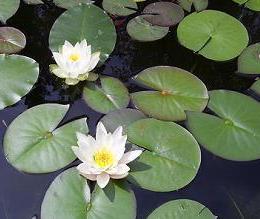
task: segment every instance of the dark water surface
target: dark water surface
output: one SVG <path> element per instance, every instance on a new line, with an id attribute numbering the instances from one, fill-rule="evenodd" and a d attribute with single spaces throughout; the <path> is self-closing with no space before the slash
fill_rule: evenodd
<path id="1" fill-rule="evenodd" d="M 260 218 L 260 161 L 244 162 L 237 162 L 227 161 L 214 156 L 202 148 L 202 163 L 198 174 L 194 181 L 184 188 L 176 192 L 164 193 L 155 193 L 138 188 L 134 188 L 138 204 L 138 219 L 144 219 L 155 208 L 167 201 L 180 198 L 187 198 L 199 201 L 205 205 L 222 219 L 236 219 L 242 218 L 255 219 Z M 221 88 L 245 92 L 254 80 L 234 74 L 236 70 L 236 60 L 222 63 L 210 61 L 196 55 L 179 45 L 176 36 L 176 28 L 172 28 L 168 36 L 161 40 L 150 43 L 141 43 L 132 41 L 126 33 L 125 28 L 127 20 L 115 20 L 117 26 L 118 40 L 115 50 L 104 66 L 100 67 L 99 73 L 119 78 L 126 83 L 131 92 L 140 89 L 131 82 L 130 78 L 145 68 L 158 65 L 167 65 L 176 66 L 191 71 L 205 83 L 209 90 Z M 2 140 L 7 125 L 26 109 L 42 103 L 55 102 L 72 105 L 66 120 L 86 115 L 89 119 L 88 124 L 93 135 L 95 126 L 102 115 L 90 109 L 81 98 L 82 85 L 70 88 L 64 87 L 60 81 L 49 73 L 48 65 L 53 62 L 51 53 L 48 49 L 48 37 L 50 29 L 54 21 L 63 11 L 51 4 L 32 6 L 22 4 L 16 15 L 9 20 L 7 24 L 17 28 L 24 32 L 27 38 L 27 45 L 22 54 L 33 58 L 40 63 L 40 78 L 33 90 L 17 104 L 0 111 L 0 136 Z M 0 157 L 0 219 L 31 219 L 34 215 L 39 219 L 41 203 L 48 186 L 61 171 L 50 174 L 38 175 L 31 175 L 19 172 L 9 165 L 5 158 L 1 146 Z M 260 14 L 241 8 L 230 0 L 210 0 L 209 8 L 224 11 L 241 20 L 247 28 L 250 34 L 250 43 L 260 42 Z"/>

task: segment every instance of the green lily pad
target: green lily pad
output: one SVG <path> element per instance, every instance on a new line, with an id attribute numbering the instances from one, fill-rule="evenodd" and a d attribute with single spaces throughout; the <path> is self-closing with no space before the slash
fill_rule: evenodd
<path id="1" fill-rule="evenodd" d="M 177 121 L 186 120 L 185 110 L 194 111 L 203 111 L 207 104 L 208 98 L 208 94 L 206 86 L 197 77 L 190 73 L 186 71 L 179 68 L 167 66 L 159 66 L 146 69 L 140 73 L 134 78 L 137 82 L 146 87 L 153 89 L 153 91 L 142 91 L 130 94 L 134 105 L 140 110 L 146 114 L 157 119 L 173 121 Z"/>
<path id="2" fill-rule="evenodd" d="M 66 166 L 76 158 L 70 146 L 77 145 L 76 132 L 86 133 L 88 130 L 86 123 L 86 119 L 79 119 L 57 128 L 68 110 L 69 106 L 57 104 L 43 104 L 29 109 L 16 118 L 9 126 L 4 137 L 4 153 L 9 163 L 19 170 L 30 173 L 45 173 L 55 171 Z"/>
<path id="3" fill-rule="evenodd" d="M 185 10 L 189 12 L 191 12 L 192 8 L 193 5 L 195 9 L 198 12 L 205 10 L 208 6 L 208 0 L 178 0 L 179 5 Z"/>
<path id="4" fill-rule="evenodd" d="M 188 127 L 200 144 L 212 153 L 225 159 L 239 161 L 248 161 L 258 159 L 260 158 L 260 149 L 259 145 L 260 139 L 260 103 L 245 95 L 236 92 L 224 90 L 210 91 L 210 100 L 208 106 L 209 109 L 217 115 L 217 116 L 204 113 L 191 112 L 187 114 L 188 122 Z"/>
<path id="5" fill-rule="evenodd" d="M 75 168 L 71 168 L 60 174 L 53 182 L 47 191 L 42 204 L 41 211 L 41 218 L 44 219 L 95 219 L 119 219 L 135 219 L 136 215 L 136 202 L 134 194 L 130 188 L 126 184 L 121 181 L 116 181 L 110 182 L 103 190 L 96 186 L 94 191 L 90 196 L 90 189 L 85 179 L 79 175 L 77 170 Z"/>
<path id="6" fill-rule="evenodd" d="M 0 3 L 0 21 L 4 23 L 6 23 L 7 20 L 15 14 L 18 9 L 20 4 L 20 0 L 1 0 Z"/>
<path id="7" fill-rule="evenodd" d="M 182 8 L 178 5 L 171 2 L 154 2 L 156 3 L 152 3 L 145 7 L 143 13 L 147 14 L 151 14 L 151 16 L 146 16 L 145 19 L 149 22 L 154 25 L 169 27 L 169 26 L 173 26 L 179 23 L 184 17 L 184 12 Z"/>
<path id="8" fill-rule="evenodd" d="M 252 10 L 256 11 L 260 11 L 260 0 L 232 0 L 235 2 L 241 5 L 244 4 L 245 6 L 246 7 Z"/>
<path id="9" fill-rule="evenodd" d="M 256 44 L 251 45 L 245 49 L 239 57 L 238 60 L 238 71 L 239 73 L 250 74 L 260 74 L 260 43 L 256 43 Z"/>
<path id="10" fill-rule="evenodd" d="M 103 0 L 102 5 L 104 9 L 104 10 L 113 15 L 122 16 L 127 16 L 132 14 L 136 12 L 138 8 L 138 7 L 135 1 L 133 0 Z"/>
<path id="11" fill-rule="evenodd" d="M 260 81 L 258 78 L 258 80 L 254 82 L 252 86 L 251 85 L 250 90 L 254 91 L 256 94 L 260 96 Z"/>
<path id="12" fill-rule="evenodd" d="M 247 30 L 240 21 L 233 17 L 223 12 L 212 10 L 207 10 L 197 13 L 193 13 L 184 18 L 178 27 L 177 32 L 179 42 L 185 47 L 192 50 L 197 53 L 209 59 L 217 61 L 223 61 L 230 60 L 240 55 L 243 50 L 247 47 L 249 39 Z"/>
<path id="13" fill-rule="evenodd" d="M 17 102 L 31 90 L 33 86 L 36 82 L 38 78 L 39 72 L 39 67 L 35 60 L 24 56 L 16 55 L 0 55 L 0 67 L 1 65 L 0 72 L 1 83 L 0 90 L 0 110 L 8 106 L 12 105 Z"/>
<path id="14" fill-rule="evenodd" d="M 200 165 L 201 157 L 199 145 L 189 132 L 179 125 L 172 122 L 168 122 L 152 119 L 143 119 L 135 122 L 130 125 L 127 132 L 128 138 L 129 141 L 134 144 L 147 149 L 143 152 L 138 160 L 130 164 L 131 170 L 128 180 L 141 187 L 150 190 L 160 192 L 165 192 L 177 190 L 184 187 L 192 181 L 196 175 Z"/>
<path id="15" fill-rule="evenodd" d="M 146 118 L 146 116 L 140 111 L 135 109 L 125 108 L 127 109 L 122 109 L 111 112 L 104 116 L 101 120 L 101 121 L 109 132 L 113 132 L 120 126 L 122 126 L 124 131 L 124 133 L 126 133 L 127 127 L 134 122 L 139 120 L 142 119 Z"/>
<path id="16" fill-rule="evenodd" d="M 102 77 L 100 78 L 101 86 L 99 86 L 93 83 L 90 83 L 85 86 L 83 91 L 83 95 L 84 99 L 89 106 L 96 111 L 105 114 L 111 111 L 127 107 L 129 103 L 130 99 L 128 91 L 124 84 L 119 80 L 115 78 L 109 77 Z"/>
<path id="17" fill-rule="evenodd" d="M 80 42 L 86 38 L 88 44 L 92 46 L 92 52 L 101 51 L 101 61 L 104 62 L 108 58 L 110 54 L 114 49 L 116 41 L 116 31 L 113 22 L 109 16 L 101 9 L 93 4 L 83 5 L 74 7 L 69 9 L 65 12 L 57 19 L 52 28 L 49 39 L 50 48 L 54 51 L 58 51 L 59 48 L 63 45 L 66 40 L 73 44 Z"/>
<path id="18" fill-rule="evenodd" d="M 203 205 L 195 201 L 186 199 L 180 199 L 178 200 L 170 201 L 162 205 L 156 209 L 149 215 L 147 219 L 198 219 L 216 219 L 216 215 L 215 217 L 210 210 Z"/>
<path id="19" fill-rule="evenodd" d="M 146 19 L 151 16 L 154 16 L 152 15 L 141 15 L 131 19 L 127 25 L 127 31 L 131 38 L 138 41 L 145 42 L 155 41 L 160 39 L 164 37 L 168 34 L 169 30 L 169 28 L 168 27 L 164 27 L 153 25 L 149 22 Z"/>
<path id="20" fill-rule="evenodd" d="M 53 0 L 54 4 L 58 6 L 59 7 L 67 9 L 70 8 L 83 4 L 90 4 L 93 2 L 90 0 L 72 0 L 68 1 L 60 0 Z"/>
<path id="21" fill-rule="evenodd" d="M 26 43 L 26 38 L 24 34 L 19 30 L 15 28 L 11 27 L 0 27 L 0 53 L 10 54 L 12 53 L 16 53 L 20 51 L 25 47 Z"/>

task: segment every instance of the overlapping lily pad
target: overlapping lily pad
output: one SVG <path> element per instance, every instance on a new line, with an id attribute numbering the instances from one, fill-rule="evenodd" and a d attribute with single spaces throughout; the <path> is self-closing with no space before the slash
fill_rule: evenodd
<path id="1" fill-rule="evenodd" d="M 250 90 L 254 91 L 254 92 L 260 96 L 260 81 L 258 78 L 258 80 L 254 82 L 252 86 L 251 85 Z"/>
<path id="2" fill-rule="evenodd" d="M 204 113 L 192 112 L 188 113 L 188 127 L 200 144 L 212 153 L 225 159 L 239 161 L 246 161 L 258 159 L 260 158 L 260 149 L 259 145 L 260 139 L 260 103 L 253 99 L 245 95 L 236 92 L 224 90 L 210 91 L 210 100 L 208 106 L 209 109 L 214 112 L 217 116 Z"/>
<path id="3" fill-rule="evenodd" d="M 169 31 L 169 28 L 155 25 L 153 25 L 149 22 L 146 19 L 152 15 L 140 15 L 142 16 L 138 16 L 129 21 L 129 22 L 127 25 L 127 31 L 130 36 L 135 40 L 143 42 L 147 42 L 154 41 L 161 39 L 167 35 Z"/>
<path id="4" fill-rule="evenodd" d="M 70 1 L 58 0 L 53 0 L 54 3 L 59 7 L 67 9 L 73 7 L 83 4 L 89 4 L 93 2 L 90 0 L 75 0 L 71 1 L 71 0 Z"/>
<path id="5" fill-rule="evenodd" d="M 49 188 L 44 198 L 41 209 L 41 218 L 44 219 L 95 219 L 119 219 L 135 219 L 136 215 L 136 202 L 134 194 L 126 184 L 120 181 L 110 182 L 104 190 L 96 186 L 94 192 L 90 195 L 90 189 L 85 179 L 79 175 L 75 168 L 71 168 L 60 174 L 54 181 Z"/>
<path id="6" fill-rule="evenodd" d="M 146 114 L 155 118 L 163 120 L 178 121 L 187 119 L 186 118 L 185 110 L 196 111 L 203 111 L 207 104 L 208 99 L 208 95 L 206 86 L 197 77 L 190 73 L 186 71 L 179 68 L 166 66 L 158 66 L 149 68 L 143 71 L 136 76 L 135 75 L 135 80 L 139 83 L 149 88 L 153 89 L 153 91 L 142 91 L 131 94 L 132 100 L 135 106 Z"/>
<path id="7" fill-rule="evenodd" d="M 77 141 L 76 136 L 76 132 L 87 133 L 88 130 L 85 118 L 76 120 L 59 127 L 57 127 L 65 116 L 69 106 L 57 104 L 43 104 L 29 109 L 16 118 L 10 125 L 7 130 L 4 139 L 4 152 L 8 162 L 16 168 L 21 171 L 32 173 L 45 173 L 57 170 L 65 166 L 71 162 L 76 158 L 71 149 L 71 145 L 76 145 Z"/>
<path id="8" fill-rule="evenodd" d="M 195 201 L 186 199 L 178 199 L 180 200 L 176 200 L 168 202 L 162 205 L 156 209 L 149 215 L 147 219 L 169 219 L 167 218 L 176 219 L 216 219 L 216 218 L 208 208 L 207 208 L 203 205 Z"/>
<path id="9" fill-rule="evenodd" d="M 127 107 L 130 99 L 128 91 L 124 84 L 119 80 L 115 78 L 109 77 L 101 77 L 100 82 L 101 82 L 101 86 L 99 86 L 93 83 L 90 83 L 85 86 L 83 91 L 84 99 L 89 106 L 96 111 L 105 114 L 111 111 Z"/>
<path id="10" fill-rule="evenodd" d="M 258 0 L 232 0 L 235 2 L 241 5 L 246 5 L 244 6 L 252 10 L 256 11 L 260 11 L 260 1 Z"/>
<path id="11" fill-rule="evenodd" d="M 191 134 L 186 130 L 177 124 L 153 119 L 143 119 L 135 122 L 130 125 L 127 132 L 128 136 L 128 140 L 132 143 L 142 147 L 146 149 L 137 161 L 131 164 L 131 172 L 128 178 L 131 182 L 143 188 L 154 191 L 163 192 L 178 190 L 191 182 L 196 175 L 200 165 L 200 149 L 198 144 Z"/>
<path id="12" fill-rule="evenodd" d="M 230 60 L 240 55 L 240 54 L 247 46 L 249 40 L 248 33 L 246 29 L 240 21 L 233 17 L 223 12 L 212 10 L 207 10 L 197 13 L 193 13 L 182 20 L 178 27 L 177 33 L 179 42 L 185 47 L 192 50 L 197 53 L 209 59 L 217 61 L 223 61 Z"/>
<path id="13" fill-rule="evenodd" d="M 208 0 L 178 0 L 179 5 L 185 10 L 189 12 L 191 12 L 192 8 L 193 5 L 195 9 L 198 12 L 205 10 L 208 6 Z"/>
<path id="14" fill-rule="evenodd" d="M 30 91 L 37 80 L 38 79 L 39 71 L 38 63 L 34 60 L 30 58 L 24 56 L 16 55 L 0 55 L 0 67 L 1 65 L 0 72 L 1 83 L 0 90 L 0 109 L 2 109 L 13 104 L 17 102 Z"/>
<path id="15" fill-rule="evenodd" d="M 1 0 L 0 3 L 0 21 L 4 23 L 6 23 L 7 20 L 15 14 L 18 9 L 20 4 L 20 0 Z"/>
<path id="16" fill-rule="evenodd" d="M 116 40 L 116 33 L 114 25 L 112 21 L 108 15 L 101 9 L 93 4 L 83 5 L 74 7 L 69 9 L 65 12 L 57 19 L 52 28 L 49 39 L 50 47 L 53 51 L 58 51 L 59 47 L 63 45 L 66 40 L 74 44 L 80 42 L 84 39 L 86 39 L 88 44 L 92 45 L 92 52 L 101 51 L 101 61 L 105 61 L 113 50 L 115 46 Z"/>
<path id="17" fill-rule="evenodd" d="M 104 10 L 113 15 L 122 16 L 127 16 L 136 12 L 138 8 L 136 2 L 133 0 L 103 0 L 102 5 L 104 9 Z"/>
<path id="18" fill-rule="evenodd" d="M 239 57 L 238 60 L 238 71 L 239 73 L 250 74 L 257 75 L 255 74 L 260 74 L 260 43 L 256 43 L 256 44 L 251 45 L 245 49 Z"/>

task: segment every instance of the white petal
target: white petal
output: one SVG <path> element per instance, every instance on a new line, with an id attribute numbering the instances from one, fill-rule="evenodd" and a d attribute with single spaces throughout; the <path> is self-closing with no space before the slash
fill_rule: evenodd
<path id="1" fill-rule="evenodd" d="M 121 159 L 125 151 L 125 145 L 127 140 L 127 136 L 125 136 L 127 135 L 123 136 L 119 138 L 114 138 L 112 144 L 113 148 L 112 146 L 112 149 L 116 155 L 118 162 Z"/>
<path id="2" fill-rule="evenodd" d="M 74 85 L 78 84 L 79 80 L 71 78 L 66 78 L 65 83 L 68 85 Z"/>
<path id="3" fill-rule="evenodd" d="M 73 46 L 70 42 L 66 41 L 65 42 L 62 48 L 62 55 L 67 56 L 68 56 L 69 53 L 70 55 L 72 48 L 73 50 Z"/>
<path id="4" fill-rule="evenodd" d="M 110 170 L 106 171 L 108 174 L 113 175 L 121 175 L 126 173 L 131 169 L 125 164 L 120 164 Z"/>
<path id="5" fill-rule="evenodd" d="M 65 70 L 59 67 L 55 67 L 57 68 L 51 69 L 51 71 L 52 73 L 56 75 L 56 76 L 60 78 L 64 78 L 68 77 L 68 75 L 66 71 L 63 71 Z"/>
<path id="6" fill-rule="evenodd" d="M 96 133 L 96 140 L 102 140 L 105 136 L 106 138 L 107 133 L 106 129 L 103 124 L 104 123 L 100 122 L 97 124 Z"/>
<path id="7" fill-rule="evenodd" d="M 73 146 L 71 147 L 75 155 L 77 156 L 79 160 L 83 161 L 83 162 L 87 160 L 86 156 L 84 156 L 84 155 L 78 146 Z"/>
<path id="8" fill-rule="evenodd" d="M 98 63 L 100 59 L 100 52 L 96 52 L 94 53 L 93 53 L 90 60 L 90 64 L 89 67 L 88 72 L 93 70 L 96 66 Z"/>
<path id="9" fill-rule="evenodd" d="M 95 174 L 88 174 L 80 173 L 80 175 L 81 175 L 87 179 L 92 181 L 96 181 L 97 179 L 97 175 Z"/>
<path id="10" fill-rule="evenodd" d="M 119 126 L 113 133 L 113 137 L 118 138 L 122 137 L 122 134 L 123 130 L 122 126 Z"/>
<path id="11" fill-rule="evenodd" d="M 78 171 L 83 174 L 94 174 L 96 175 L 101 173 L 101 171 L 91 166 L 86 163 L 82 163 L 78 165 L 77 168 Z"/>
<path id="12" fill-rule="evenodd" d="M 97 184 L 98 184 L 100 188 L 105 188 L 108 183 L 110 179 L 110 178 L 109 174 L 108 174 L 104 172 L 102 173 L 101 174 L 97 176 Z"/>
<path id="13" fill-rule="evenodd" d="M 66 66 L 64 64 L 64 60 L 63 56 L 59 53 L 55 52 L 53 52 L 53 56 L 56 62 L 59 67 L 65 70 L 66 68 L 65 69 Z"/>
<path id="14" fill-rule="evenodd" d="M 129 173 L 127 171 L 127 173 L 120 175 L 110 175 L 111 178 L 116 179 L 121 179 L 127 177 Z"/>
<path id="15" fill-rule="evenodd" d="M 119 162 L 119 163 L 123 163 L 126 164 L 134 160 L 141 155 L 142 151 L 143 150 L 133 150 L 135 151 L 130 151 L 124 154 L 123 156 Z"/>
<path id="16" fill-rule="evenodd" d="M 95 144 L 95 140 L 91 135 L 87 135 L 77 132 L 76 134 L 78 142 L 78 145 L 84 149 L 86 149 L 88 147 L 93 147 Z"/>

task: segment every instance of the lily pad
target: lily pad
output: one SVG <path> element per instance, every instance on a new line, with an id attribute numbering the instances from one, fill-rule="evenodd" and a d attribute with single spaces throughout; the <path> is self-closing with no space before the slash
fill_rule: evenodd
<path id="1" fill-rule="evenodd" d="M 9 163 L 19 170 L 30 173 L 45 173 L 55 171 L 66 166 L 76 158 L 70 146 L 76 145 L 77 141 L 75 132 L 87 133 L 88 129 L 86 123 L 86 119 L 79 119 L 59 127 L 57 127 L 65 116 L 69 106 L 57 104 L 43 104 L 29 109 L 16 118 L 10 125 L 7 130 L 4 139 L 4 153 Z"/>
<path id="2" fill-rule="evenodd" d="M 15 28 L 11 27 L 0 27 L 0 53 L 10 54 L 12 53 L 16 53 L 20 51 L 25 47 L 26 43 L 26 38 L 24 34 L 22 32 Z"/>
<path id="3" fill-rule="evenodd" d="M 145 7 L 144 11 L 142 11 L 146 14 L 151 14 L 151 16 L 146 16 L 145 19 L 149 22 L 154 25 L 169 27 L 169 26 L 173 26 L 179 23 L 184 17 L 184 12 L 182 8 L 178 5 L 171 2 L 154 2 L 156 3 L 152 3 Z"/>
<path id="4" fill-rule="evenodd" d="M 195 201 L 186 199 L 178 199 L 180 200 L 176 200 L 168 202 L 162 205 L 156 209 L 149 215 L 147 219 L 169 219 L 167 218 L 176 219 L 216 219 L 216 218 L 208 208 L 207 208 L 203 205 Z"/>
<path id="5" fill-rule="evenodd" d="M 92 0 L 72 0 L 68 1 L 60 0 L 53 0 L 54 4 L 58 6 L 59 7 L 67 9 L 70 8 L 83 4 L 88 4 L 92 3 Z"/>
<path id="6" fill-rule="evenodd" d="M 191 112 L 187 114 L 188 120 L 188 127 L 200 144 L 212 153 L 225 159 L 237 161 L 248 161 L 258 159 L 260 158 L 260 149 L 259 145 L 260 139 L 260 103 L 253 99 L 245 95 L 232 91 L 222 90 L 210 91 L 210 102 L 209 100 L 208 108 L 218 116 L 210 115 L 205 113 Z"/>
<path id="7" fill-rule="evenodd" d="M 92 46 L 92 52 L 101 51 L 101 61 L 104 62 L 108 58 L 110 54 L 114 49 L 116 41 L 116 31 L 113 22 L 109 16 L 101 9 L 93 4 L 88 5 L 83 5 L 74 7 L 69 9 L 65 12 L 57 19 L 52 28 L 49 39 L 50 48 L 54 51 L 58 51 L 60 47 L 64 44 L 65 40 L 66 40 L 73 44 L 80 42 L 86 38 L 88 44 Z"/>
<path id="8" fill-rule="evenodd" d="M 260 1 L 258 0 L 232 0 L 235 2 L 241 5 L 244 4 L 245 6 L 246 7 L 252 10 L 256 11 L 260 11 Z"/>
<path id="9" fill-rule="evenodd" d="M 89 106 L 96 111 L 105 114 L 111 111 L 127 107 L 129 103 L 130 99 L 128 91 L 124 84 L 119 80 L 115 78 L 109 77 L 101 77 L 100 82 L 101 82 L 101 86 L 99 86 L 93 83 L 90 83 L 85 86 L 83 92 L 84 99 Z"/>
<path id="10" fill-rule="evenodd" d="M 239 73 L 250 74 L 257 75 L 255 74 L 260 74 L 260 43 L 256 43 L 256 44 L 251 45 L 245 49 L 239 57 L 238 60 L 238 71 Z"/>
<path id="11" fill-rule="evenodd" d="M 189 12 L 191 12 L 192 8 L 193 5 L 195 9 L 198 12 L 205 10 L 208 6 L 208 0 L 178 0 L 179 5 L 185 10 Z"/>
<path id="12" fill-rule="evenodd" d="M 256 94 L 260 96 L 260 81 L 258 78 L 258 80 L 254 82 L 252 86 L 251 85 L 250 90 L 254 91 Z"/>
<path id="13" fill-rule="evenodd" d="M 6 23 L 7 20 L 15 14 L 18 9 L 20 4 L 20 0 L 1 0 L 0 3 L 0 21 L 4 23 Z"/>
<path id="14" fill-rule="evenodd" d="M 138 8 L 138 7 L 135 1 L 133 0 L 103 0 L 102 5 L 104 9 L 104 10 L 113 15 L 122 16 L 127 16 L 132 14 L 136 12 Z"/>
<path id="15" fill-rule="evenodd" d="M 30 91 L 36 82 L 38 78 L 39 72 L 39 67 L 35 60 L 24 56 L 16 55 L 0 55 L 0 67 L 1 65 L 0 72 L 1 83 L 0 90 L 0 110 L 8 106 L 12 105 L 17 102 Z"/>
<path id="16" fill-rule="evenodd" d="M 193 13 L 184 18 L 178 27 L 177 32 L 179 42 L 185 47 L 192 50 L 197 53 L 209 59 L 217 61 L 223 61 L 230 60 L 240 55 L 243 50 L 247 47 L 249 39 L 247 30 L 241 22 L 235 18 L 223 12 L 218 11 L 214 10 L 207 10 L 197 13 Z"/>
<path id="17" fill-rule="evenodd" d="M 152 15 L 141 15 L 131 19 L 127 25 L 127 31 L 130 36 L 135 40 L 143 42 L 147 42 L 154 41 L 158 40 L 164 37 L 168 34 L 169 30 L 169 28 L 168 27 L 164 27 L 153 25 L 149 22 L 146 19 Z"/>
<path id="18" fill-rule="evenodd" d="M 131 171 L 128 180 L 141 187 L 150 190 L 160 192 L 165 192 L 177 190 L 184 187 L 192 181 L 196 175 L 200 165 L 201 157 L 199 145 L 189 132 L 179 125 L 172 122 L 168 122 L 152 119 L 142 119 L 131 124 L 128 128 L 127 134 L 130 142 L 146 149 L 137 161 L 131 163 Z"/>
<path id="19" fill-rule="evenodd" d="M 47 191 L 42 204 L 41 211 L 41 218 L 44 219 L 95 219 L 118 219 L 120 214 L 120 219 L 135 219 L 136 215 L 136 202 L 134 194 L 130 188 L 126 184 L 121 181 L 111 182 L 107 185 L 105 189 L 101 189 L 96 186 L 94 191 L 90 196 L 90 189 L 85 179 L 79 175 L 77 170 L 75 168 L 71 168 L 60 174 L 52 183 Z"/>
<path id="20" fill-rule="evenodd" d="M 134 105 L 140 110 L 146 114 L 157 119 L 173 121 L 177 121 L 186 120 L 185 110 L 194 111 L 203 111 L 207 104 L 208 98 L 208 94 L 206 86 L 197 77 L 190 73 L 186 71 L 179 68 L 167 66 L 159 66 L 146 69 L 133 78 L 139 83 L 149 88 L 153 89 L 153 91 L 142 91 L 130 94 Z"/>

